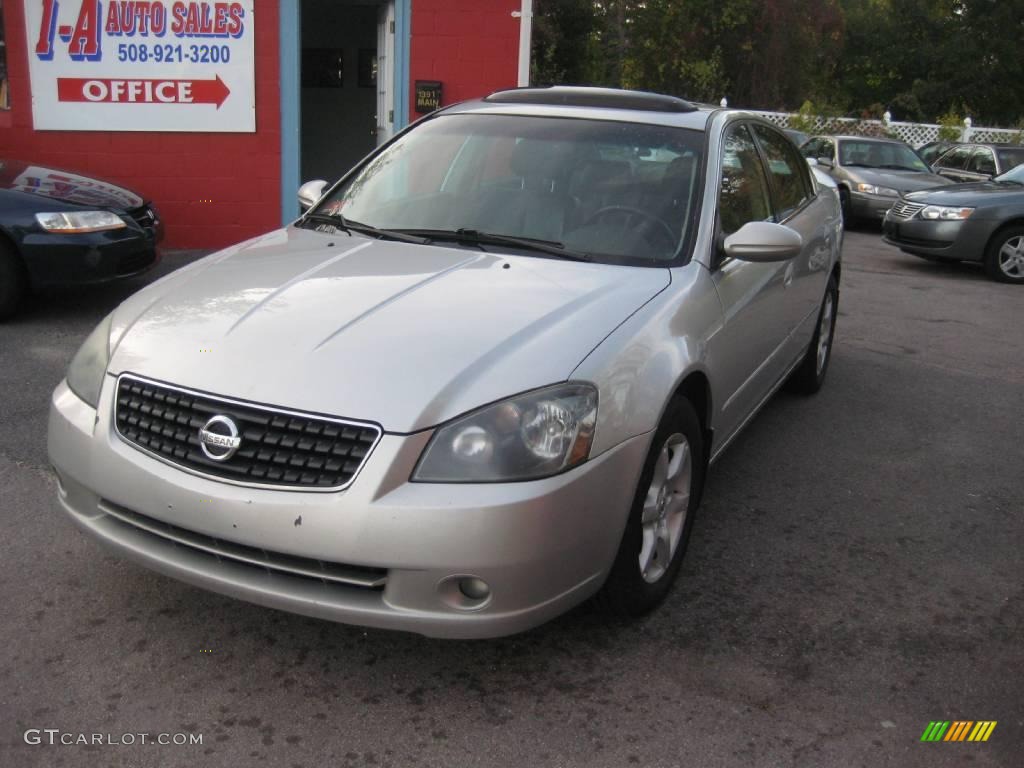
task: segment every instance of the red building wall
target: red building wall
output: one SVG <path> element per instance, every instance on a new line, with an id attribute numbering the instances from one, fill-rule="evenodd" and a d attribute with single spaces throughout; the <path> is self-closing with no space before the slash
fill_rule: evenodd
<path id="1" fill-rule="evenodd" d="M 517 83 L 520 20 L 510 15 L 521 8 L 520 0 L 412 0 L 409 109 L 410 121 L 420 116 L 415 110 L 415 80 L 434 80 L 443 82 L 442 106 L 482 96 L 499 89 L 515 87 Z"/>
<path id="2" fill-rule="evenodd" d="M 0 158 L 18 159 L 98 176 L 124 185 L 151 199 L 165 219 L 166 232 L 165 246 L 175 248 L 219 248 L 271 229 L 280 222 L 281 149 L 279 79 L 278 0 L 254 0 L 257 20 L 255 41 L 256 133 L 250 133 L 104 132 L 33 131 L 23 0 L 6 0 L 3 4 L 12 110 L 0 113 Z"/>

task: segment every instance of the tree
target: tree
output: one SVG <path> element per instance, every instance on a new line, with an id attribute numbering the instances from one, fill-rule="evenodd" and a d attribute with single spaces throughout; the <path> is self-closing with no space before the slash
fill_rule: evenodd
<path id="1" fill-rule="evenodd" d="M 888 108 L 896 119 L 931 122 L 952 110 L 966 110 L 977 123 L 1018 125 L 1024 115 L 1024 56 L 1018 55 L 1019 41 L 1024 35 L 1024 0 L 537 0 L 534 65 L 537 83 L 565 82 L 619 86 L 659 91 L 698 101 L 715 102 L 725 95 L 734 106 L 792 111 L 808 100 L 852 116 L 877 115 Z"/>

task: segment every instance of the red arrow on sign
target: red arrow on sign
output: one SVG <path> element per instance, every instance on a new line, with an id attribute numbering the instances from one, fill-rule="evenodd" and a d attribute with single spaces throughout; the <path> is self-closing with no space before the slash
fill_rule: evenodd
<path id="1" fill-rule="evenodd" d="M 155 79 L 71 78 L 57 78 L 58 101 L 68 102 L 146 104 L 215 104 L 218 110 L 231 92 L 218 75 L 211 80 L 171 79 L 167 80 Z"/>

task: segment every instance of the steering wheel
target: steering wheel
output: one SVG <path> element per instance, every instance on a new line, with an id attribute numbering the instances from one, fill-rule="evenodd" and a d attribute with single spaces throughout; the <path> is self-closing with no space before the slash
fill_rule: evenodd
<path id="1" fill-rule="evenodd" d="M 582 223 L 584 227 L 595 223 L 604 218 L 617 214 L 626 214 L 625 225 L 631 228 L 635 219 L 643 219 L 638 228 L 642 237 L 648 239 L 649 234 L 657 233 L 664 236 L 668 246 L 673 249 L 678 245 L 677 236 L 670 225 L 662 218 L 648 211 L 641 209 L 623 205 L 610 205 L 597 210 Z"/>

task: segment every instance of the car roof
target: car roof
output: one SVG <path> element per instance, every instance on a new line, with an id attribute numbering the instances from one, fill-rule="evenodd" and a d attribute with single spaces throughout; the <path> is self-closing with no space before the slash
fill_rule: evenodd
<path id="1" fill-rule="evenodd" d="M 901 140 L 888 138 L 860 136 L 856 135 L 841 135 L 827 136 L 823 135 L 822 138 L 830 138 L 838 140 L 848 140 L 881 143 L 885 143 L 905 145 L 906 143 Z"/>
<path id="2" fill-rule="evenodd" d="M 965 144 L 965 146 L 974 147 L 984 147 L 996 149 L 1016 148 L 1020 149 L 1024 149 L 1023 145 L 1007 142 L 969 142 Z"/>
<path id="3" fill-rule="evenodd" d="M 641 123 L 685 128 L 702 131 L 706 129 L 712 114 L 723 110 L 715 106 L 691 102 L 671 96 L 646 92 L 603 88 L 564 86 L 552 86 L 545 88 L 525 88 L 500 91 L 483 98 L 463 102 L 444 109 L 443 114 L 486 114 L 559 117 Z"/>

